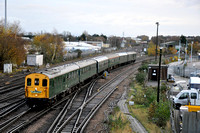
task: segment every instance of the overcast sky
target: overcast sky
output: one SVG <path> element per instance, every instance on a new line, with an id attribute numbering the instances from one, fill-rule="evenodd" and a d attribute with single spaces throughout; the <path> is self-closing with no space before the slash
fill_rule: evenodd
<path id="1" fill-rule="evenodd" d="M 200 35 L 200 0 L 30 0 L 7 0 L 7 14 L 9 22 L 19 21 L 23 31 L 28 32 L 42 32 L 40 31 L 53 32 L 55 28 L 60 34 L 64 31 L 68 31 L 72 33 L 72 35 L 79 35 L 86 31 L 90 34 L 104 34 L 108 36 L 113 35 L 122 36 L 124 31 L 125 36 L 134 37 L 138 35 L 156 36 L 156 22 L 160 22 L 159 29 L 159 34 L 162 35 L 196 35 L 194 36 Z M 4 20 L 5 8 L 5 0 L 0 0 L 0 18 Z"/>

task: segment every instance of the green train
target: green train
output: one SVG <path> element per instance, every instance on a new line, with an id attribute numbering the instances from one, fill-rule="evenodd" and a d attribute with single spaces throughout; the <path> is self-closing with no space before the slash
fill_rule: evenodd
<path id="1" fill-rule="evenodd" d="M 42 71 L 35 73 L 30 74 L 25 77 L 25 97 L 27 101 L 28 104 L 37 104 L 38 102 L 45 101 L 51 101 L 57 99 L 57 97 L 71 93 L 74 89 L 78 89 L 78 85 L 82 84 L 83 83 L 97 75 L 101 74 L 105 71 L 108 71 L 117 67 L 124 64 L 128 63 L 135 62 L 136 58 L 136 52 L 122 52 L 124 53 L 119 53 L 111 54 L 103 56 L 100 56 L 93 58 L 72 63 L 70 64 L 66 64 L 61 66 L 55 67 Z"/>

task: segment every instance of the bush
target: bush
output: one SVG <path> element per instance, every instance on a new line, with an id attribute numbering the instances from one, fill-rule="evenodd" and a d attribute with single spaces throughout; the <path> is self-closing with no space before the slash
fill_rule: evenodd
<path id="1" fill-rule="evenodd" d="M 149 121 L 152 121 L 155 115 L 156 105 L 156 101 L 155 101 L 151 103 L 149 107 L 148 118 Z"/>
<path id="2" fill-rule="evenodd" d="M 124 119 L 121 115 L 120 113 L 120 115 L 115 117 L 113 116 L 109 116 L 109 124 L 112 129 L 125 129 L 123 128 L 127 125 L 125 124 L 128 124 L 129 121 L 128 120 L 124 120 Z"/>
<path id="3" fill-rule="evenodd" d="M 161 86 L 161 92 L 164 93 L 167 91 L 167 85 L 164 83 L 162 83 Z"/>
<path id="4" fill-rule="evenodd" d="M 149 108 L 149 112 L 148 116 L 149 120 L 153 121 L 154 123 L 160 127 L 162 127 L 166 126 L 166 124 L 170 117 L 170 111 L 169 102 L 163 102 L 161 101 L 158 103 L 153 102 L 150 106 Z"/>
<path id="5" fill-rule="evenodd" d="M 148 88 L 144 90 L 145 97 L 144 104 L 146 107 L 149 107 L 151 103 L 154 103 L 152 102 L 156 101 L 157 96 L 157 92 L 156 88 L 150 87 L 148 87 Z"/>
<path id="6" fill-rule="evenodd" d="M 141 84 L 144 84 L 145 79 L 146 75 L 146 73 L 142 72 L 138 73 L 136 75 L 136 81 Z"/>
<path id="7" fill-rule="evenodd" d="M 137 89 L 136 94 L 133 99 L 134 102 L 138 104 L 144 104 L 145 98 L 144 97 L 144 93 L 141 89 Z"/>
<path id="8" fill-rule="evenodd" d="M 145 64 L 141 64 L 143 65 L 139 68 L 138 69 L 139 72 L 143 72 L 146 71 L 147 73 L 148 68 L 148 64 L 147 63 L 143 63 Z"/>

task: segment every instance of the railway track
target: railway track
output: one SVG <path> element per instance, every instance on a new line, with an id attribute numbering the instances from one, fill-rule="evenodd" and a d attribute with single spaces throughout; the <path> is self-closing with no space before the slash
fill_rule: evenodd
<path id="1" fill-rule="evenodd" d="M 63 99 L 52 106 L 48 108 L 43 109 L 39 108 L 29 108 L 15 116 L 7 120 L 0 125 L 1 129 L 0 127 L 0 132 L 4 132 L 11 133 L 20 131 L 20 130 L 33 122 L 39 119 L 44 115 L 52 110 L 53 110 L 57 107 L 65 102 L 69 101 L 71 100 L 70 96 L 71 97 L 73 93 L 72 94 L 64 98 Z"/>
<path id="2" fill-rule="evenodd" d="M 68 96 L 68 100 L 63 100 L 59 102 L 62 106 L 66 107 L 62 110 L 67 110 L 69 111 L 64 114 L 70 116 L 66 119 L 63 121 L 67 124 L 63 124 L 61 121 L 57 129 L 59 129 L 54 132 L 58 132 L 65 131 L 67 125 L 70 126 L 71 128 L 71 132 L 82 132 L 89 121 L 98 109 L 105 101 L 116 89 L 117 84 L 119 84 L 126 77 L 124 73 L 123 73 L 118 77 L 119 76 L 115 76 L 119 79 L 108 81 L 111 82 L 99 89 L 99 92 L 93 95 L 92 94 L 92 89 L 95 84 L 95 82 L 92 83 L 88 93 L 82 94 L 82 98 L 79 99 L 79 105 L 76 104 L 75 100 L 72 100 L 72 98 Z M 30 112 L 33 110 L 31 109 L 27 109 L 28 112 L 22 111 L 24 112 L 18 113 L 17 117 L 12 117 L 12 120 L 7 120 L 7 122 L 3 124 L 0 124 L 1 129 L 0 132 L 5 132 L 3 131 L 12 132 L 16 132 L 21 131 L 21 129 L 26 127 L 31 123 L 39 119 L 45 114 L 52 110 L 55 110 L 55 108 L 62 108 L 60 107 L 56 107 L 60 105 L 56 105 L 58 104 L 54 105 L 48 109 L 43 110 L 37 113 L 35 112 Z M 7 111 L 11 110 L 11 107 L 9 110 L 9 106 L 12 106 L 14 110 L 14 104 L 15 104 L 17 108 L 19 105 L 18 103 L 9 103 L 11 104 L 7 106 Z M 135 64 L 134 68 L 131 68 L 127 70 L 127 72 L 134 71 L 137 69 L 136 64 Z M 21 120 L 20 124 L 14 125 L 12 124 L 14 123 L 18 123 L 19 119 Z M 76 109 L 71 110 L 74 103 L 74 106 L 77 105 Z M 54 131 L 55 126 L 57 124 L 55 124 L 51 131 Z M 60 116 L 61 117 L 65 117 L 62 114 L 62 112 Z M 72 111 L 71 115 L 67 113 L 68 113 Z M 31 118 L 29 113 L 31 113 L 32 113 Z M 12 130 L 7 131 L 8 128 Z M 104 93 L 105 87 L 107 91 L 105 91 Z M 138 62 L 136 63 L 140 62 L 142 61 L 136 61 Z M 87 94 L 85 98 L 84 95 Z M 60 118 L 56 118 L 59 120 L 60 120 Z M 70 120 L 66 120 L 69 118 L 70 118 Z M 72 125 L 68 125 L 69 123 Z M 27 116 L 24 118 L 22 117 Z M 60 126 L 64 125 L 63 126 L 63 127 Z M 5 109 L 6 111 L 6 106 Z"/>
<path id="3" fill-rule="evenodd" d="M 55 120 L 52 124 L 48 131 L 47 131 L 48 133 L 55 132 L 58 130 L 59 130 L 60 127 L 67 118 L 73 115 L 74 115 L 74 111 L 76 112 L 86 101 L 86 100 L 90 95 L 91 97 L 91 93 L 94 86 L 96 82 L 96 80 L 92 81 L 90 85 L 87 89 L 88 90 L 84 89 L 81 94 L 77 95 L 74 96 L 72 102 L 71 100 L 70 106 L 66 107 L 66 104 L 65 106 L 59 114 Z M 66 130 L 71 131 L 73 127 L 74 126 L 68 126 L 68 129 Z M 75 119 L 79 119 L 78 114 L 77 114 Z M 76 120 L 75 123 L 77 122 Z M 81 113 L 81 110 L 80 111 Z"/>
<path id="4" fill-rule="evenodd" d="M 0 94 L 2 94 L 15 90 L 19 88 L 24 87 L 24 81 L 22 81 L 15 84 L 12 84 L 6 85 L 2 87 L 0 87 Z"/>
<path id="5" fill-rule="evenodd" d="M 54 122 L 50 128 L 49 127 L 48 133 L 53 132 L 77 132 L 82 132 L 85 130 L 84 129 L 89 121 L 95 113 L 101 106 L 106 100 L 117 88 L 116 86 L 119 84 L 129 75 L 130 71 L 134 71 L 138 69 L 137 68 L 136 65 L 134 69 L 131 67 L 125 71 L 119 74 L 114 78 L 105 84 L 100 88 L 99 87 L 99 92 L 98 92 L 91 96 L 89 96 L 90 92 L 89 94 L 91 88 L 88 88 L 87 92 L 84 98 L 84 100 L 82 100 L 82 103 L 75 111 L 74 108 L 72 108 L 67 110 L 63 109 L 63 111 L 61 111 L 65 113 L 60 113 L 56 119 L 57 120 L 60 118 L 62 118 L 62 120 L 61 119 L 55 127 L 56 120 Z M 75 104 L 74 102 L 75 106 L 77 104 L 74 100 Z"/>
<path id="6" fill-rule="evenodd" d="M 24 103 L 26 103 L 24 99 L 20 99 L 16 101 L 8 104 L 4 106 L 0 107 L 0 111 L 1 109 L 0 114 L 0 119 L 1 119 L 9 114 L 22 106 L 26 104 Z"/>
<path id="7" fill-rule="evenodd" d="M 88 83 L 81 88 L 77 91 L 72 93 L 56 103 L 52 106 L 48 108 L 43 109 L 41 108 L 36 107 L 34 108 L 29 108 L 16 115 L 5 121 L 1 124 L 0 125 L 0 132 L 6 132 L 10 133 L 17 132 L 21 131 L 21 130 L 39 119 L 49 112 L 54 110 L 63 108 L 64 104 L 66 105 L 64 106 L 69 108 L 76 95 L 82 90 L 84 89 L 81 89 L 89 85 Z"/>
<path id="8" fill-rule="evenodd" d="M 24 96 L 24 91 L 23 88 L 20 90 L 18 90 L 8 94 L 3 95 L 0 99 L 0 103 L 9 101 L 10 100 L 14 99 L 20 96 L 23 96 L 23 99 L 24 97 L 23 94 Z"/>

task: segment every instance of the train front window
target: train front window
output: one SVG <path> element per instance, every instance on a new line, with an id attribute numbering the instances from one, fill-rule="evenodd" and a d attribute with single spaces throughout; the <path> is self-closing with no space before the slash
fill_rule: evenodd
<path id="1" fill-rule="evenodd" d="M 47 86 L 47 79 L 43 79 L 42 86 L 45 87 Z"/>
<path id="2" fill-rule="evenodd" d="M 27 86 L 31 86 L 31 79 L 29 77 L 27 80 Z"/>
<path id="3" fill-rule="evenodd" d="M 39 79 L 37 77 L 35 80 L 35 85 L 39 85 Z"/>

